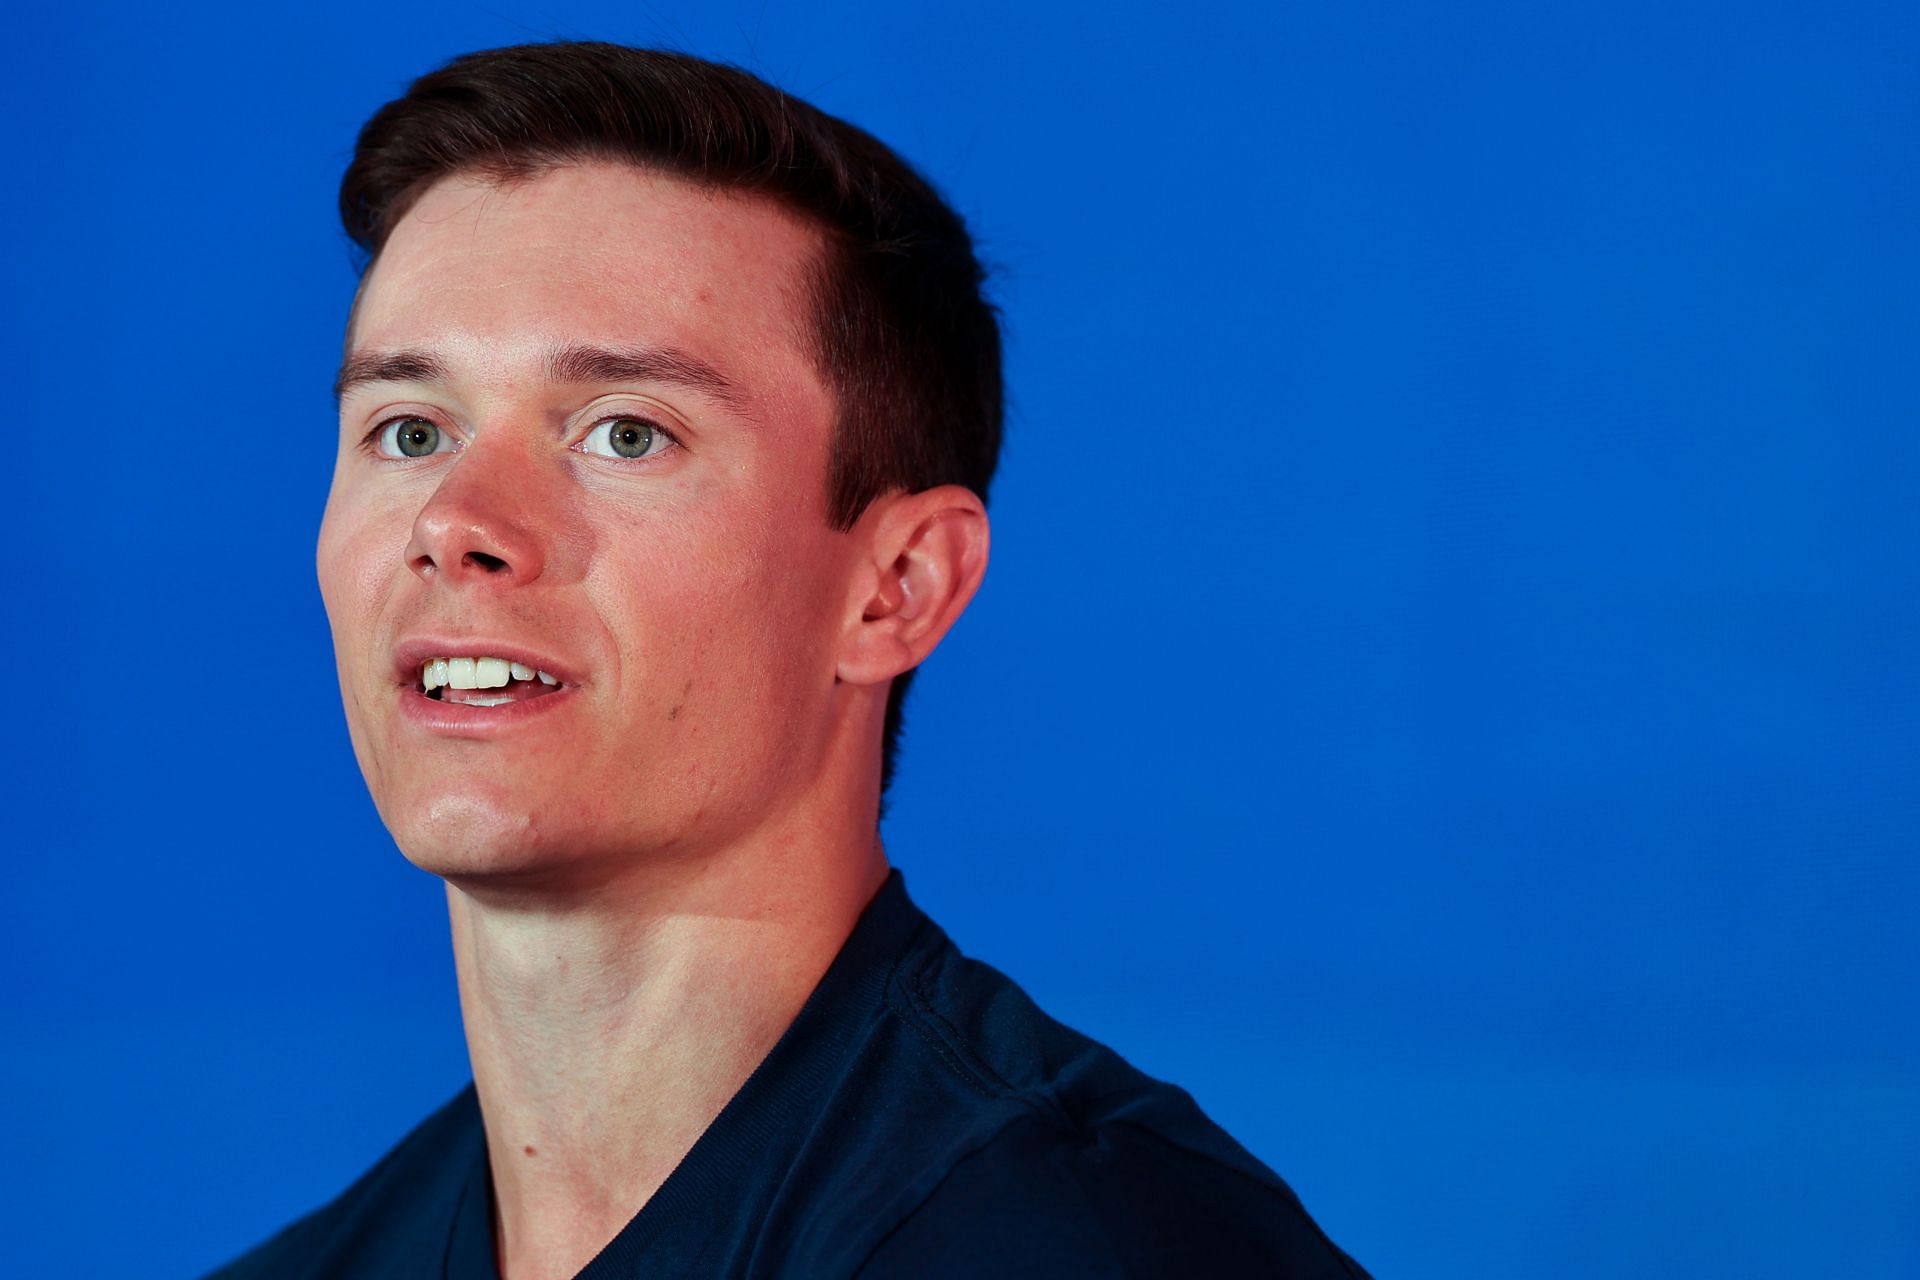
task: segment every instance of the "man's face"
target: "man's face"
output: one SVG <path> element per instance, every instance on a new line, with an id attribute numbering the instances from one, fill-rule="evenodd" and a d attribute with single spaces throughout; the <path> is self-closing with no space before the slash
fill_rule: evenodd
<path id="1" fill-rule="evenodd" d="M 364 286 L 350 339 L 337 464 L 316 555 L 353 745 L 383 819 L 410 860 L 439 874 L 598 878 L 637 853 L 693 857 L 775 818 L 823 757 L 853 542 L 827 525 L 824 493 L 833 402 L 807 354 L 806 274 L 821 244 L 808 225 L 770 204 L 621 165 L 572 165 L 508 188 L 457 175 L 432 187 L 398 225 Z M 508 659 L 506 686 L 423 691 L 423 666 L 433 659 Z M 432 677 L 491 685 L 501 668 L 455 661 Z"/>

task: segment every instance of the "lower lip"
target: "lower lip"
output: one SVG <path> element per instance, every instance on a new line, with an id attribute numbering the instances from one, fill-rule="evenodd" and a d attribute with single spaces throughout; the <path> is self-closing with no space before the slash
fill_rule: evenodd
<path id="1" fill-rule="evenodd" d="M 400 689 L 401 712 L 409 722 L 429 731 L 452 736 L 481 739 L 512 731 L 546 717 L 575 700 L 576 686 L 565 686 L 555 692 L 488 707 L 432 699 L 416 688 L 404 687 Z"/>

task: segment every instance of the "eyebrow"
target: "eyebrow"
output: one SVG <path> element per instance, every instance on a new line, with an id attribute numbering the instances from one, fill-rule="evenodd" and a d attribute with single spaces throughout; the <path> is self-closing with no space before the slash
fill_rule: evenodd
<path id="1" fill-rule="evenodd" d="M 354 352 L 344 360 L 335 380 L 333 389 L 336 400 L 344 399 L 346 394 L 364 384 L 380 382 L 450 382 L 444 363 L 422 352 L 401 351 L 397 352 Z"/>
<path id="2" fill-rule="evenodd" d="M 617 347 L 571 344 L 549 350 L 543 362 L 548 380 L 565 384 L 620 382 L 650 382 L 671 384 L 703 394 L 736 413 L 747 414 L 747 396 L 739 387 L 706 361 L 675 348 Z M 446 363 L 429 352 L 416 350 L 353 352 L 343 361 L 333 385 L 336 401 L 364 384 L 379 382 L 451 383 L 453 379 Z"/>

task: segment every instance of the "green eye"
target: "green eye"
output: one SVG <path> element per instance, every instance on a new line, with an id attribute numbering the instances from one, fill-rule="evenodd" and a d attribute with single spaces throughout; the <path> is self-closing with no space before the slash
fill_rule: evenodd
<path id="1" fill-rule="evenodd" d="M 650 425 L 629 419 L 623 419 L 610 424 L 608 440 L 615 452 L 625 457 L 642 457 L 651 449 L 653 431 Z"/>
<path id="2" fill-rule="evenodd" d="M 633 417 L 613 417 L 597 423 L 580 446 L 586 452 L 600 456 L 634 459 L 657 455 L 672 443 L 672 437 L 666 430 L 644 419 Z"/>
<path id="3" fill-rule="evenodd" d="M 421 417 L 402 417 L 387 423 L 381 431 L 380 451 L 388 456 L 419 458 L 443 451 L 444 438 L 437 425 Z"/>

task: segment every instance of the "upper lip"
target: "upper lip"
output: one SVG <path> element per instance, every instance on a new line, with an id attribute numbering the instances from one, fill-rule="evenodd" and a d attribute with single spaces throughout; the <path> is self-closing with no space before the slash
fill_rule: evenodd
<path id="1" fill-rule="evenodd" d="M 514 662 L 543 671 L 565 685 L 578 684 L 578 668 L 565 659 L 554 658 L 551 654 L 519 642 L 478 636 L 458 637 L 423 636 L 408 639 L 395 646 L 393 671 L 399 683 L 417 685 L 421 684 L 421 669 L 426 662 L 438 658 L 487 656 Z"/>

